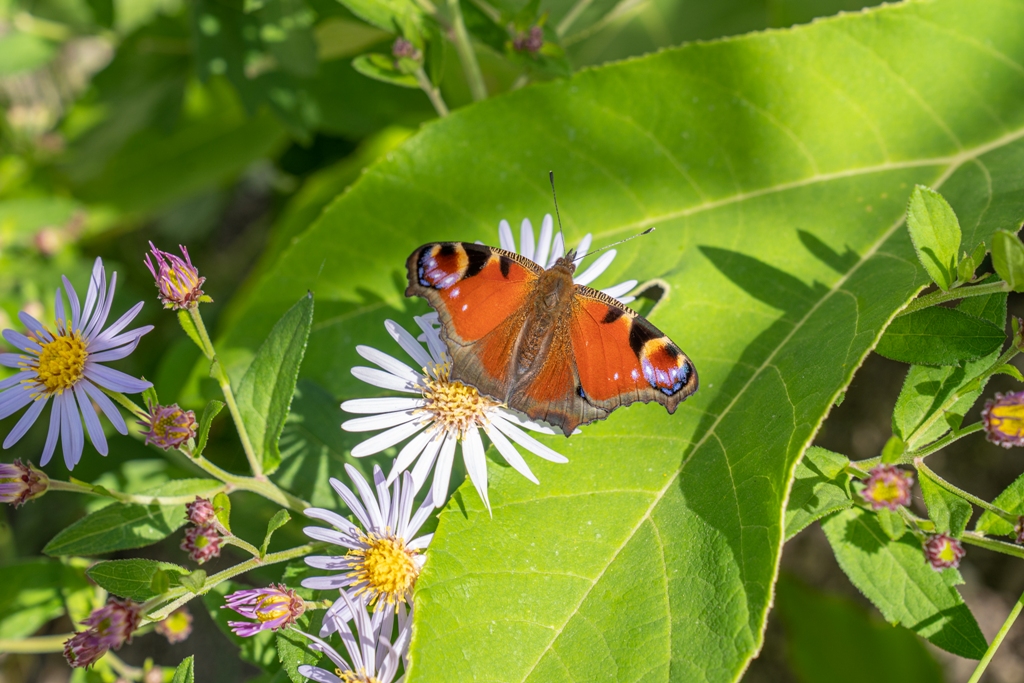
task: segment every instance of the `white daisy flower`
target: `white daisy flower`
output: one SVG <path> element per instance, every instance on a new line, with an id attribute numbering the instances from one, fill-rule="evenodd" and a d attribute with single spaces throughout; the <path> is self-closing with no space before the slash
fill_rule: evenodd
<path id="1" fill-rule="evenodd" d="M 346 555 L 305 557 L 305 563 L 311 567 L 343 572 L 339 574 L 303 579 L 302 586 L 316 590 L 340 590 L 354 601 L 364 595 L 369 605 L 388 606 L 392 611 L 396 603 L 406 604 L 411 601 L 412 591 L 425 559 L 422 553 L 430 543 L 433 533 L 417 537 L 416 533 L 433 512 L 434 506 L 429 492 L 420 507 L 413 513 L 415 489 L 411 474 L 406 471 L 390 490 L 381 468 L 374 465 L 372 489 L 356 468 L 346 464 L 346 471 L 358 491 L 358 496 L 336 478 L 329 481 L 361 526 L 355 525 L 337 513 L 322 508 L 309 508 L 304 511 L 306 516 L 330 523 L 336 530 L 312 526 L 304 530 L 309 537 L 348 549 Z M 350 620 L 345 601 L 336 600 L 325 616 L 320 634 L 324 638 L 337 629 L 337 622 Z M 387 608 L 375 610 L 374 618 L 385 618 L 381 613 L 392 614 Z"/>
<path id="2" fill-rule="evenodd" d="M 333 673 L 315 666 L 303 665 L 298 666 L 299 674 L 318 683 L 394 683 L 400 665 L 404 665 L 411 635 L 412 621 L 411 612 L 406 612 L 404 605 L 399 604 L 397 610 L 397 633 L 393 632 L 395 620 L 391 619 L 377 623 L 368 613 L 365 600 L 352 600 L 343 593 L 340 600 L 354 621 L 354 631 L 348 624 L 349 619 L 339 620 L 336 626 L 349 656 L 348 661 L 322 639 L 303 633 L 312 642 L 309 647 L 315 652 L 325 654 L 337 668 Z"/>
<path id="3" fill-rule="evenodd" d="M 551 214 L 545 214 L 542 223 L 539 238 L 535 243 L 533 225 L 527 217 L 522 220 L 520 234 L 520 248 L 518 252 L 510 224 L 504 219 L 499 222 L 499 240 L 501 248 L 521 255 L 532 260 L 545 269 L 551 268 L 560 257 L 564 256 L 565 251 L 561 232 L 555 233 L 553 220 Z M 617 255 L 617 249 L 608 249 L 584 270 L 574 275 L 574 282 L 579 285 L 589 285 L 607 270 Z M 601 291 L 625 304 L 636 299 L 632 296 L 623 296 L 637 285 L 638 280 L 628 280 Z M 592 233 L 587 233 L 580 242 L 576 250 L 577 256 L 575 263 L 578 269 L 592 244 Z"/>
<path id="4" fill-rule="evenodd" d="M 413 397 L 386 397 L 349 400 L 341 404 L 342 409 L 351 413 L 372 415 L 346 421 L 341 428 L 351 432 L 384 430 L 353 448 L 353 457 L 364 457 L 380 452 L 412 437 L 395 458 L 388 482 L 392 482 L 416 461 L 412 474 L 414 488 L 419 491 L 433 467 L 432 499 L 439 508 L 445 503 L 457 444 L 461 442 L 462 457 L 471 480 L 489 512 L 485 447 L 480 432 L 481 428 L 508 464 L 532 482 L 539 483 L 512 442 L 551 462 L 565 463 L 568 459 L 529 436 L 521 427 L 548 434 L 557 433 L 550 427 L 530 420 L 468 386 L 450 379 L 451 364 L 438 330 L 437 313 L 414 318 L 423 332 L 426 349 L 406 330 L 390 319 L 384 323 L 388 332 L 421 370 L 417 371 L 398 359 L 371 347 L 357 345 L 356 350 L 364 358 L 376 364 L 378 368 L 356 367 L 351 370 L 355 377 L 376 387 L 417 395 Z"/>
<path id="5" fill-rule="evenodd" d="M 150 325 L 123 332 L 144 306 L 141 301 L 104 330 L 114 298 L 116 273 L 112 274 L 108 289 L 103 260 L 96 258 L 85 300 L 82 305 L 68 278 L 62 278 L 70 309 L 67 315 L 61 290 L 57 288 L 55 302 L 55 328 L 52 332 L 28 313 L 20 312 L 19 318 L 28 330 L 27 335 L 9 329 L 3 331 L 4 340 L 18 349 L 19 353 L 0 353 L 0 365 L 19 370 L 15 375 L 0 382 L 0 420 L 30 406 L 3 442 L 5 450 L 17 443 L 37 420 L 48 402 L 53 399 L 48 432 L 40 464 L 47 465 L 60 439 L 66 466 L 71 470 L 81 460 L 86 431 L 99 454 L 106 456 L 109 448 L 94 403 L 122 435 L 128 433 L 125 421 L 104 390 L 123 393 L 141 393 L 152 385 L 102 364 L 128 357 L 136 347 L 142 335 L 153 329 Z"/>

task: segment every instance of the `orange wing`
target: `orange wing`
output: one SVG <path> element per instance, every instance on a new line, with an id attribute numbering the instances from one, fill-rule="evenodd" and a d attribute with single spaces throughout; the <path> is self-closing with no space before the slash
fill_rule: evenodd
<path id="1" fill-rule="evenodd" d="M 693 364 L 675 343 L 645 319 L 607 295 L 587 287 L 577 286 L 571 329 L 572 350 L 580 383 L 578 393 L 588 402 L 609 412 L 617 407 L 637 402 L 658 402 L 665 406 L 669 413 L 673 413 L 679 403 L 698 389 L 698 377 Z"/>
<path id="2" fill-rule="evenodd" d="M 412 253 L 407 261 L 408 286 L 406 296 L 424 296 L 439 315 L 443 338 L 453 359 L 452 377 L 475 387 L 483 393 L 497 397 L 505 397 L 508 365 L 525 318 L 525 306 L 541 271 L 537 264 L 517 254 L 473 243 L 431 243 L 423 246 Z"/>

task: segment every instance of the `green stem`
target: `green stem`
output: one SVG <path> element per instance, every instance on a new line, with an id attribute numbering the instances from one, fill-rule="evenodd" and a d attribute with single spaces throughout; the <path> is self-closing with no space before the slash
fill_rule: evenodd
<path id="1" fill-rule="evenodd" d="M 96 487 L 86 484 L 81 484 L 50 479 L 49 484 L 49 491 L 62 491 L 87 494 L 108 497 L 123 503 L 134 503 L 146 505 L 173 505 L 193 502 L 196 495 L 166 496 L 156 496 L 141 494 L 129 494 L 108 489 L 104 487 Z M 229 487 L 226 485 L 219 489 L 210 490 L 212 495 L 225 490 Z"/>
<path id="2" fill-rule="evenodd" d="M 226 544 L 235 546 L 243 549 L 253 556 L 258 558 L 260 555 L 260 550 L 251 544 L 236 536 L 231 535 L 223 537 L 223 542 Z"/>
<path id="3" fill-rule="evenodd" d="M 474 101 L 480 101 L 487 98 L 487 92 L 482 73 L 467 30 L 460 7 L 459 0 L 448 0 L 448 6 L 451 16 L 453 39 L 460 60 Z"/>
<path id="4" fill-rule="evenodd" d="M 238 490 L 253 492 L 296 512 L 301 512 L 312 506 L 308 502 L 280 488 L 268 479 L 260 479 L 232 474 L 214 464 L 204 457 L 190 458 L 191 462 L 216 478 L 228 484 L 228 492 Z"/>
<path id="5" fill-rule="evenodd" d="M 938 304 L 970 297 L 1010 291 L 1009 286 L 1004 282 L 999 282 L 952 289 L 948 291 L 940 290 L 916 299 L 910 302 L 896 317 L 900 317 Z"/>
<path id="6" fill-rule="evenodd" d="M 995 506 L 982 499 L 959 488 L 945 480 L 924 464 L 922 456 L 914 459 L 914 465 L 920 474 L 948 492 L 969 502 L 976 506 L 993 513 L 1012 524 L 1017 522 L 1018 517 Z"/>
<path id="7" fill-rule="evenodd" d="M 0 653 L 17 654 L 38 654 L 64 651 L 64 643 L 76 634 L 72 632 L 63 634 L 15 639 L 0 639 Z"/>
<path id="8" fill-rule="evenodd" d="M 109 650 L 105 655 L 106 661 L 120 678 L 132 681 L 142 681 L 145 673 L 143 669 L 131 666 L 126 663 Z"/>
<path id="9" fill-rule="evenodd" d="M 1018 558 L 1024 559 L 1024 547 L 990 538 L 979 532 L 965 531 L 960 539 L 965 543 L 1010 556 Z"/>
<path id="10" fill-rule="evenodd" d="M 101 388 L 105 393 L 119 403 L 136 417 L 141 420 L 146 420 L 149 414 L 128 398 L 122 393 Z"/>
<path id="11" fill-rule="evenodd" d="M 912 464 L 917 457 L 926 457 L 944 448 L 954 442 L 964 437 L 984 429 L 984 425 L 981 421 L 949 434 L 917 450 L 904 452 L 894 464 Z M 847 466 L 847 470 L 862 477 L 869 476 L 867 471 L 882 463 L 881 456 L 857 461 Z"/>
<path id="12" fill-rule="evenodd" d="M 206 594 L 220 583 L 255 568 L 274 564 L 305 556 L 322 544 L 311 543 L 287 550 L 269 554 L 263 558 L 255 557 L 222 571 L 207 578 L 201 590 L 194 594 L 186 588 L 180 587 L 172 590 L 159 597 L 160 601 L 172 599 L 173 601 L 152 614 L 147 614 L 142 623 L 160 622 L 176 609 L 196 597 Z"/>
<path id="13" fill-rule="evenodd" d="M 197 307 L 189 309 L 189 313 L 196 327 L 204 346 L 204 352 L 212 363 L 211 369 L 220 386 L 230 413 L 235 424 L 242 445 L 254 476 L 258 479 L 264 479 L 262 465 L 256 455 L 243 421 L 227 374 L 217 357 L 216 352 Z"/>
<path id="14" fill-rule="evenodd" d="M 436 111 L 441 118 L 445 117 L 449 115 L 449 110 L 443 99 L 439 89 L 432 84 L 421 66 L 415 74 L 420 87 L 430 100 Z"/>
<path id="15" fill-rule="evenodd" d="M 978 683 L 994 655 L 1017 618 L 1024 607 L 1024 594 L 1022 594 L 1012 609 L 984 655 L 978 664 L 968 683 Z"/>

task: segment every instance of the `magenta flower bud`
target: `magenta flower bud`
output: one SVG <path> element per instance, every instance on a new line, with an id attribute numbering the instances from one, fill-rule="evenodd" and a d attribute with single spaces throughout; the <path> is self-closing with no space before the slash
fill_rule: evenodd
<path id="1" fill-rule="evenodd" d="M 951 567 L 957 567 L 966 553 L 961 542 L 946 533 L 941 533 L 930 536 L 924 545 L 924 552 L 933 569 L 937 571 Z"/>
<path id="2" fill-rule="evenodd" d="M 223 540 L 218 530 L 212 525 L 202 525 L 200 526 L 192 526 L 186 529 L 185 536 L 179 548 L 189 553 L 189 558 L 201 565 L 211 559 L 219 556 Z"/>
<path id="3" fill-rule="evenodd" d="M 892 465 L 880 465 L 870 470 L 868 479 L 864 481 L 864 488 L 861 493 L 862 497 L 875 511 L 884 507 L 894 511 L 900 507 L 909 505 L 911 501 L 911 489 L 914 481 L 913 474 Z"/>
<path id="4" fill-rule="evenodd" d="M 204 498 L 197 496 L 194 502 L 186 504 L 186 510 L 189 522 L 197 526 L 202 526 L 215 523 L 216 519 L 216 510 L 209 499 Z"/>
<path id="5" fill-rule="evenodd" d="M 1014 541 L 1019 545 L 1024 545 L 1024 516 L 1019 516 L 1017 521 L 1014 527 L 1014 531 L 1016 536 Z"/>
<path id="6" fill-rule="evenodd" d="M 12 463 L 0 463 L 0 502 L 9 503 L 18 508 L 26 502 L 42 495 L 48 490 L 49 480 L 46 474 L 29 464 L 25 465 L 19 458 Z"/>
<path id="7" fill-rule="evenodd" d="M 145 419 L 138 424 L 144 429 L 145 445 L 154 445 L 166 451 L 172 448 L 179 448 L 190 439 L 195 438 L 197 425 L 194 412 L 182 410 L 176 403 L 169 406 L 151 405 Z"/>
<path id="8" fill-rule="evenodd" d="M 230 608 L 245 617 L 255 621 L 228 622 L 234 633 L 242 637 L 249 637 L 265 630 L 277 630 L 291 625 L 304 612 L 305 602 L 293 591 L 282 584 L 272 585 L 266 588 L 243 590 L 228 595 L 225 599 L 226 603 L 222 608 Z"/>
<path id="9" fill-rule="evenodd" d="M 90 666 L 103 656 L 110 649 L 102 644 L 99 634 L 90 629 L 77 633 L 65 643 L 63 653 L 69 665 L 73 668 L 82 668 Z"/>
<path id="10" fill-rule="evenodd" d="M 174 644 L 186 640 L 191 635 L 193 618 L 187 608 L 183 606 L 172 612 L 168 617 L 156 624 L 155 631 L 166 638 L 169 644 Z"/>
<path id="11" fill-rule="evenodd" d="M 544 39 L 543 29 L 539 26 L 533 24 L 527 32 L 518 32 L 514 38 L 512 43 L 515 50 L 519 52 L 528 52 L 535 55 L 543 47 Z"/>
<path id="12" fill-rule="evenodd" d="M 417 49 L 413 43 L 402 37 L 398 37 L 394 42 L 392 48 L 392 54 L 396 59 L 400 59 L 404 58 L 419 61 L 422 57 L 421 52 Z"/>
<path id="13" fill-rule="evenodd" d="M 186 247 L 179 245 L 185 259 L 158 249 L 150 242 L 153 261 L 147 253 L 145 262 L 156 282 L 160 299 L 166 308 L 178 310 L 196 308 L 200 302 L 212 302 L 211 298 L 205 295 L 201 288 L 206 278 L 199 276 L 197 269 L 192 265 Z"/>
<path id="14" fill-rule="evenodd" d="M 994 398 L 986 401 L 982 414 L 982 418 L 987 439 L 992 443 L 1008 448 L 1015 446 L 1024 446 L 1024 391 L 1005 394 L 997 393 Z"/>
<path id="15" fill-rule="evenodd" d="M 81 623 L 97 632 L 100 638 L 100 642 L 108 648 L 116 650 L 123 644 L 131 641 L 132 633 L 138 629 L 141 618 L 141 606 L 131 601 L 110 597 L 105 605 L 95 610 Z"/>

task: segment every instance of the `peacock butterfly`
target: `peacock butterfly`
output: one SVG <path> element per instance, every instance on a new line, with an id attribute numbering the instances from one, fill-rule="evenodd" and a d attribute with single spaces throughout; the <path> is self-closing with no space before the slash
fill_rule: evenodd
<path id="1" fill-rule="evenodd" d="M 447 242 L 426 244 L 415 250 L 407 260 L 408 287 L 405 295 L 425 297 L 439 315 L 442 336 L 452 357 L 451 377 L 532 417 L 559 426 L 567 436 L 579 425 L 606 418 L 615 408 L 637 402 L 658 401 L 672 414 L 679 403 L 698 389 L 698 377 L 692 363 L 676 344 L 645 319 L 615 299 L 599 291 L 573 283 L 575 251 L 571 251 L 546 270 L 519 254 L 473 243 Z"/>

